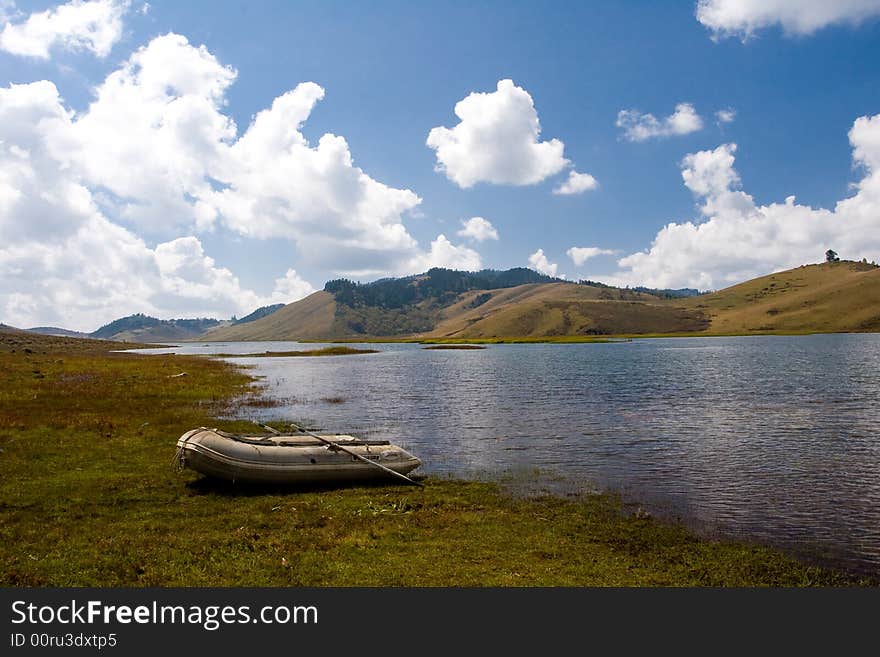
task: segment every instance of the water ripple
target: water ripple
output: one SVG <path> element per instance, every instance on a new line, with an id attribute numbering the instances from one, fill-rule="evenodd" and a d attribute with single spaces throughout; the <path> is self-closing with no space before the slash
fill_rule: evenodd
<path id="1" fill-rule="evenodd" d="M 359 432 L 400 443 L 422 457 L 425 472 L 466 474 L 536 469 L 550 481 L 563 481 L 575 489 L 615 489 L 652 509 L 721 535 L 752 538 L 863 571 L 880 573 L 880 437 L 877 427 L 877 404 L 880 399 L 880 335 L 841 335 L 644 340 L 615 344 L 531 345 L 492 345 L 483 351 L 423 350 L 417 345 L 381 345 L 377 356 L 245 360 L 264 380 L 266 394 L 288 402 L 282 409 L 254 410 L 267 417 L 288 416 L 326 429 Z M 231 343 L 222 346 L 224 353 L 312 348 L 316 345 Z M 341 397 L 346 403 L 325 404 L 322 399 Z M 185 350 L 207 352 L 213 347 L 196 345 Z"/>

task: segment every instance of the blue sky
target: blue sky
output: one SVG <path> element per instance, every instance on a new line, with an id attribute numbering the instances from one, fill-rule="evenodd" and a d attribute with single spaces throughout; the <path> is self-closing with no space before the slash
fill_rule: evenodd
<path id="1" fill-rule="evenodd" d="M 0 140 L 11 153 L 0 165 L 11 173 L 36 138 L 50 165 L 33 167 L 45 188 L 81 187 L 94 203 L 88 212 L 56 200 L 21 201 L 36 192 L 9 172 L 6 186 L 19 201 L 0 207 L 1 321 L 14 325 L 56 323 L 87 329 L 118 315 L 139 311 L 164 316 L 244 313 L 252 303 L 293 299 L 341 274 L 364 281 L 440 265 L 464 268 L 530 266 L 573 279 L 588 278 L 621 284 L 715 289 L 777 269 L 820 260 L 827 247 L 850 259 L 880 259 L 880 212 L 871 163 L 880 162 L 880 62 L 880 2 L 864 0 L 838 12 L 812 0 L 781 2 L 776 14 L 749 0 L 706 0 L 701 8 L 693 2 L 248 2 L 68 2 L 68 8 L 96 5 L 95 22 L 83 29 L 70 14 L 45 15 L 54 32 L 36 28 L 35 15 L 59 10 L 57 2 L 0 2 L 0 87 L 51 81 L 59 97 L 29 89 L 28 112 L 74 112 L 51 130 L 9 120 Z M 150 79 L 170 72 L 178 55 L 203 46 L 214 76 L 235 69 L 198 124 L 219 116 L 234 120 L 235 131 L 210 133 L 225 150 L 242 136 L 257 114 L 303 82 L 321 86 L 324 98 L 307 100 L 301 134 L 313 150 L 325 132 L 344 138 L 353 166 L 389 192 L 378 205 L 342 180 L 353 170 L 345 165 L 301 178 L 298 160 L 275 171 L 278 153 L 268 150 L 198 169 L 180 189 L 172 181 L 182 170 L 164 161 L 192 148 L 192 160 L 214 158 L 216 148 L 188 140 L 194 129 L 176 132 L 172 140 L 143 131 L 168 117 L 165 109 L 188 92 L 172 91 L 136 136 L 124 128 L 136 123 L 131 94 L 111 99 L 81 123 L 104 80 L 150 44 L 167 49 Z M 534 143 L 562 142 L 562 156 L 539 155 L 513 147 L 520 134 L 507 128 L 529 113 L 529 97 L 542 130 Z M 597 184 L 578 194 L 553 194 L 573 171 L 592 176 Z M 425 143 L 432 128 L 448 127 L 449 161 Z M 485 95 L 461 129 L 453 108 L 473 92 Z M 498 239 L 480 233 L 458 234 L 473 216 L 489 221 Z M 513 80 L 505 99 L 521 104 L 491 123 L 502 98 L 498 81 Z M 84 267 L 68 254 L 77 249 L 91 250 L 88 282 L 71 276 Z M 628 137 L 620 112 L 647 130 L 640 141 Z M 106 251 L 133 259 L 91 272 Z M 19 86 L 0 101 L 13 109 L 26 92 Z M 578 262 L 568 253 L 573 247 L 599 252 Z M 39 243 L 42 255 L 36 264 L 20 253 Z M 663 121 L 687 103 L 676 129 Z M 309 188 L 287 197 L 284 185 Z M 261 181 L 278 174 L 278 186 L 262 186 Z M 131 138 L 124 158 L 114 147 Z M 546 172 L 529 176 L 521 172 L 533 165 Z M 155 41 L 172 33 L 186 42 Z M 721 109 L 732 112 L 725 123 L 715 116 Z M 472 164 L 497 148 L 484 166 Z M 362 215 L 346 223 L 355 204 Z M 112 129 L 101 123 L 122 116 Z"/>

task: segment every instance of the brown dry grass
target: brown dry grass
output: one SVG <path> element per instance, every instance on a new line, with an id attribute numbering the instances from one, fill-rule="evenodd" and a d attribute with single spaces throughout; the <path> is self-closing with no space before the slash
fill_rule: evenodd
<path id="1" fill-rule="evenodd" d="M 685 300 L 680 304 L 687 308 L 707 313 L 711 318 L 710 334 L 737 334 L 876 331 L 880 330 L 880 268 L 867 264 L 844 261 L 843 262 L 809 265 L 759 278 L 704 296 Z"/>

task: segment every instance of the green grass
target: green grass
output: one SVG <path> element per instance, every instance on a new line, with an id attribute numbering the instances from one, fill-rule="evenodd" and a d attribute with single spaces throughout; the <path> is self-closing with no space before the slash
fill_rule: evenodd
<path id="1" fill-rule="evenodd" d="M 212 483 L 189 471 L 176 472 L 170 467 L 177 437 L 190 428 L 203 425 L 252 432 L 251 422 L 220 422 L 214 419 L 235 399 L 248 398 L 250 379 L 229 363 L 196 357 L 101 352 L 94 346 L 78 351 L 68 346 L 0 352 L 0 584 L 4 586 L 489 586 L 832 586 L 877 583 L 800 563 L 769 548 L 700 539 L 681 527 L 634 516 L 611 495 L 577 499 L 518 497 L 493 484 L 428 478 L 423 489 L 393 485 L 316 490 L 255 489 Z"/>

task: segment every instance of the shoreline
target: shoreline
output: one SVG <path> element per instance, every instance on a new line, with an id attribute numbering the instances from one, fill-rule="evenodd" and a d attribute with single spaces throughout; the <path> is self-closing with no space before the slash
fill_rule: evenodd
<path id="1" fill-rule="evenodd" d="M 681 523 L 663 521 L 633 510 L 612 492 L 573 498 L 541 493 L 524 497 L 505 490 L 503 483 L 428 476 L 424 490 L 388 485 L 311 489 L 258 489 L 211 482 L 191 472 L 173 473 L 168 467 L 178 435 L 195 426 L 219 426 L 232 431 L 254 431 L 250 420 L 222 421 L 215 418 L 231 411 L 247 419 L 249 402 L 260 401 L 247 372 L 228 360 L 164 354 L 149 359 L 94 349 L 80 352 L 48 347 L 44 353 L 0 352 L 0 379 L 7 394 L 0 396 L 0 509 L 0 584 L 7 586 L 822 586 L 879 586 L 879 578 L 799 561 L 780 550 L 757 544 L 701 537 Z"/>
<path id="2" fill-rule="evenodd" d="M 595 336 L 496 337 L 468 338 L 448 338 L 378 337 L 318 339 L 298 339 L 289 341 L 302 343 L 349 344 L 512 344 L 583 344 L 594 343 L 601 344 L 627 342 L 638 339 L 705 338 L 779 336 L 798 337 L 820 335 L 854 335 L 877 334 L 878 331 L 778 331 L 711 333 L 696 332 L 629 334 L 619 334 Z M 274 342 L 265 340 L 245 341 L 248 342 Z M 211 342 L 197 339 L 195 342 Z"/>

